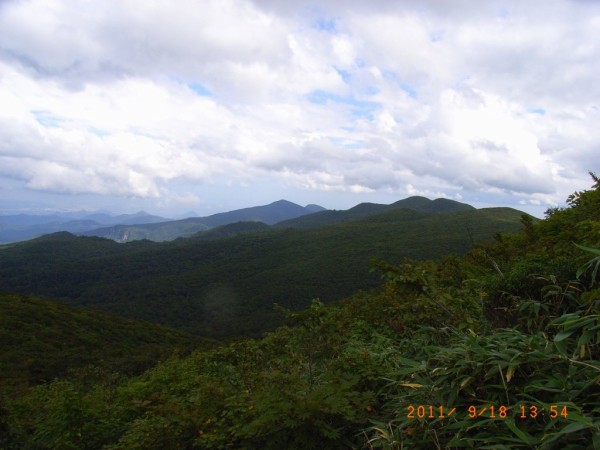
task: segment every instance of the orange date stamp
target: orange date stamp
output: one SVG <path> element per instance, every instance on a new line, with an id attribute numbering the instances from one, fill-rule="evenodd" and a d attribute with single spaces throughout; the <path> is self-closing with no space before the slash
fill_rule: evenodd
<path id="1" fill-rule="evenodd" d="M 508 418 L 533 419 L 541 418 L 558 419 L 567 419 L 569 414 L 567 405 L 549 405 L 517 404 L 519 405 L 509 407 L 504 405 L 470 405 L 459 408 L 455 407 L 451 408 L 443 405 L 408 405 L 406 408 L 406 417 L 410 419 L 443 419 L 455 416 L 467 417 L 471 419 L 477 419 L 481 418 L 490 419 L 504 419 Z"/>

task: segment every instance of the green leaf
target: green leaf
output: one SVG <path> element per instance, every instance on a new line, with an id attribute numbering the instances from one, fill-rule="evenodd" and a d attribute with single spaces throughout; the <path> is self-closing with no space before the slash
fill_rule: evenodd
<path id="1" fill-rule="evenodd" d="M 517 427 L 513 420 L 506 420 L 505 423 L 510 430 L 519 438 L 525 443 L 530 445 L 535 443 L 536 441 L 537 440 Z"/>
<path id="2" fill-rule="evenodd" d="M 587 252 L 595 255 L 600 256 L 600 249 L 599 249 L 588 247 L 578 244 L 575 243 L 574 245 L 580 249 Z"/>
<path id="3" fill-rule="evenodd" d="M 562 331 L 557 334 L 554 339 L 554 342 L 560 342 L 562 341 L 573 334 L 576 330 L 577 329 L 569 329 L 571 330 Z"/>
<path id="4" fill-rule="evenodd" d="M 570 423 L 559 431 L 559 434 L 567 434 L 582 430 L 583 429 L 589 428 L 589 425 L 584 423 Z"/>

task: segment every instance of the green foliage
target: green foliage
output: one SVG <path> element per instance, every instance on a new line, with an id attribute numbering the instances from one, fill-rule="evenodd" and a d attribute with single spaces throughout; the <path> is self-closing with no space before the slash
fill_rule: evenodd
<path id="1" fill-rule="evenodd" d="M 426 357 L 420 360 L 409 360 L 404 356 L 397 358 L 397 367 L 390 383 L 382 393 L 386 400 L 385 409 L 392 420 L 371 427 L 371 443 L 387 448 L 422 448 L 432 445 L 441 448 L 460 446 L 480 449 L 483 442 L 490 448 L 527 448 L 559 442 L 584 448 L 594 434 L 600 432 L 600 423 L 594 413 L 600 406 L 600 398 L 591 396 L 600 381 L 600 365 L 597 360 L 570 359 L 564 356 L 558 346 L 541 333 L 526 334 L 511 330 L 499 330 L 486 336 L 472 335 L 450 336 L 445 346 L 428 345 L 429 336 L 418 337 L 425 349 Z M 567 405 L 568 417 L 549 418 L 551 404 L 559 408 Z M 428 414 L 424 417 L 415 413 L 411 415 L 414 406 L 425 405 Z M 531 405 L 540 410 L 539 417 L 531 417 L 534 413 Z M 507 407 L 506 416 L 501 416 L 500 406 Z M 433 405 L 433 412 L 429 411 L 428 405 Z M 451 408 L 457 409 L 448 417 Z M 491 406 L 496 410 L 492 418 Z M 470 414 L 469 407 L 477 413 Z M 568 430 L 578 431 L 571 435 Z"/>
<path id="2" fill-rule="evenodd" d="M 482 322 L 482 294 L 476 284 L 470 283 L 466 280 L 453 280 L 439 275 L 448 270 L 447 264 L 452 264 L 451 260 L 446 260 L 444 264 L 407 262 L 397 267 L 381 261 L 373 261 L 373 270 L 379 270 L 386 281 L 384 295 L 394 297 L 398 300 L 391 317 L 404 318 L 404 327 L 427 323 L 435 323 L 441 328 L 459 329 L 476 328 Z M 387 313 L 392 313 L 392 309 L 388 308 Z"/>
<path id="3" fill-rule="evenodd" d="M 93 449 L 100 448 L 107 436 L 117 436 L 121 430 L 119 426 L 118 419 L 122 406 L 117 403 L 112 403 L 112 391 L 101 385 L 95 387 L 91 393 L 87 394 L 81 391 L 77 385 L 69 381 L 56 380 L 46 385 L 39 386 L 33 389 L 29 402 L 16 401 L 17 408 L 22 408 L 18 417 L 20 420 L 13 424 L 12 428 L 15 432 L 15 441 L 24 444 L 21 448 L 74 449 Z"/>
<path id="4" fill-rule="evenodd" d="M 591 270 L 591 276 L 590 285 L 593 286 L 596 282 L 596 280 L 600 266 L 600 250 L 586 247 L 581 245 L 576 244 L 576 246 L 582 250 L 595 256 L 594 258 L 590 260 L 583 266 L 577 271 L 577 278 L 579 278 L 587 272 Z"/>
<path id="5" fill-rule="evenodd" d="M 0 391 L 21 388 L 68 375 L 74 371 L 89 365 L 94 365 L 109 372 L 117 370 L 127 374 L 141 373 L 178 349 L 185 353 L 201 344 L 210 344 L 195 337 L 168 328 L 120 317 L 102 312 L 79 309 L 51 301 L 15 294 L 0 294 Z"/>
<path id="6" fill-rule="evenodd" d="M 389 420 L 376 422 L 371 428 L 369 444 L 372 448 L 452 448 L 457 447 L 482 448 L 600 448 L 600 421 L 597 413 L 600 409 L 600 334 L 597 268 L 596 258 L 583 263 L 567 240 L 574 238 L 589 239 L 591 235 L 578 233 L 597 227 L 578 227 L 575 220 L 597 220 L 597 210 L 589 205 L 598 198 L 600 187 L 596 178 L 595 191 L 578 193 L 570 199 L 570 209 L 553 213 L 546 222 L 526 225 L 525 235 L 499 239 L 496 244 L 476 250 L 465 262 L 472 265 L 475 260 L 479 265 L 463 271 L 479 274 L 481 288 L 487 290 L 488 308 L 499 307 L 489 302 L 509 298 L 504 310 L 514 318 L 515 328 L 493 329 L 483 334 L 467 333 L 449 333 L 443 346 L 432 342 L 436 332 L 430 329 L 412 336 L 418 349 L 398 356 L 396 371 L 381 394 L 387 400 L 384 407 Z M 411 289 L 422 289 L 422 283 L 415 284 L 415 276 L 402 278 Z M 411 406 L 425 405 L 422 416 L 415 413 L 410 418 Z M 597 257 L 598 249 L 577 245 L 581 249 Z M 589 283 L 574 281 L 575 276 L 581 278 L 590 272 Z M 498 416 L 500 406 L 506 406 L 505 417 Z M 492 405 L 495 409 L 495 417 L 490 417 Z M 553 222 L 560 222 L 561 227 L 555 227 Z M 440 417 L 442 407 L 446 417 Z"/>
<path id="7" fill-rule="evenodd" d="M 367 425 L 375 394 L 368 386 L 384 374 L 375 361 L 364 349 L 357 348 L 348 341 L 358 336 L 347 329 L 341 338 L 336 329 L 327 332 L 327 326 L 335 323 L 336 311 L 317 306 L 306 316 L 296 318 L 301 330 L 283 328 L 261 340 L 232 343 L 210 351 L 199 351 L 185 359 L 173 358 L 140 376 L 116 383 L 98 383 L 87 389 L 77 389 L 75 382 L 57 382 L 37 388 L 22 399 L 9 401 L 9 424 L 15 448 L 115 448 L 304 448 L 324 445 L 328 448 L 348 448 L 358 445 L 354 431 Z"/>

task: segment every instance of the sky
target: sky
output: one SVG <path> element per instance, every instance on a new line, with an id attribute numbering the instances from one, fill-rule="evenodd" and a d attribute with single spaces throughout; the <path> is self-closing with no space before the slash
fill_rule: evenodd
<path id="1" fill-rule="evenodd" d="M 508 206 L 542 217 L 547 208 L 563 206 L 567 195 L 593 185 L 588 171 L 600 173 L 600 0 L 469 1 L 465 0 L 325 0 L 319 1 L 285 0 L 0 0 L 0 213 L 96 210 L 124 213 L 142 210 L 167 217 L 185 216 L 189 212 L 204 215 L 286 199 L 302 205 L 313 203 L 332 209 L 346 209 L 362 202 L 389 203 L 414 195 L 458 200 L 477 207 Z"/>

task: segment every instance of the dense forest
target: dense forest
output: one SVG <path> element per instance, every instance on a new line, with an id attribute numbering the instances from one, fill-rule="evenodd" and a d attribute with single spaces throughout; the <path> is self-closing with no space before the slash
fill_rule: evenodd
<path id="1" fill-rule="evenodd" d="M 429 260 L 403 255 L 375 254 L 362 276 L 378 279 L 378 283 L 327 305 L 316 297 L 304 310 L 294 310 L 284 303 L 275 310 L 287 323 L 257 339 L 236 339 L 217 345 L 205 342 L 190 353 L 176 352 L 167 358 L 161 353 L 156 364 L 141 374 L 92 361 L 84 367 L 45 382 L 15 390 L 3 389 L 0 410 L 0 449 L 312 449 L 489 448 L 600 449 L 600 179 L 592 174 L 593 188 L 570 195 L 565 208 L 548 209 L 545 220 L 535 221 L 526 215 L 521 218 L 521 233 L 497 233 L 492 241 L 480 242 L 460 257 L 444 246 L 446 257 Z M 83 240 L 87 259 L 69 262 L 74 255 L 61 255 L 67 265 L 88 270 L 90 262 L 125 254 L 122 246 L 94 248 L 99 241 Z M 1 322 L 2 332 L 31 334 L 14 358 L 37 338 L 34 330 Z M 276 239 L 284 235 L 300 236 L 300 231 L 285 229 L 274 234 L 260 232 L 255 239 Z M 293 289 L 294 279 L 287 279 L 285 271 L 276 271 L 283 286 Z M 331 270 L 346 270 L 342 253 Z M 229 238 L 242 255 L 242 236 Z M 18 302 L 48 302 L 20 295 Z M 138 257 L 145 255 L 147 243 L 138 243 Z M 174 337 L 174 347 L 187 344 L 183 336 Z M 379 233 L 382 221 L 378 218 L 371 232 Z M 43 285 L 60 272 L 40 278 Z M 22 246 L 13 261 L 26 256 Z M 430 247 L 437 245 L 438 235 L 432 234 Z M 323 266 L 318 276 L 330 276 Z M 303 265 L 303 256 L 296 253 L 298 264 Z M 32 314 L 31 321 L 45 320 Z M 24 284 L 27 278 L 12 277 Z M 40 270 L 32 263 L 28 270 Z"/>

